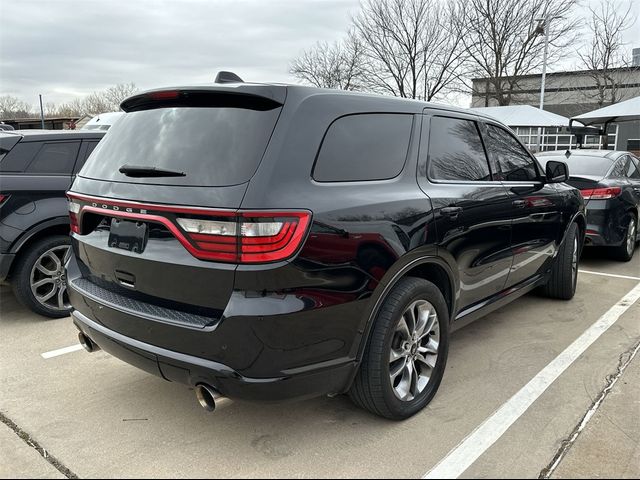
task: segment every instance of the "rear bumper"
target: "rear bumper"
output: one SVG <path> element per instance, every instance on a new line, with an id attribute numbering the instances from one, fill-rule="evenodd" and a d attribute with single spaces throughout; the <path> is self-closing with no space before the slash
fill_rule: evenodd
<path id="1" fill-rule="evenodd" d="M 355 361 L 302 374 L 270 378 L 249 378 L 244 376 L 223 364 L 165 349 L 124 336 L 93 321 L 75 309 L 72 313 L 73 321 L 77 328 L 85 334 L 104 351 L 132 365 L 166 380 L 194 386 L 200 383 L 211 385 L 226 397 L 253 401 L 274 402 L 297 399 L 311 398 L 332 393 L 343 393 L 348 387 L 348 383 L 353 376 L 356 367 Z"/>
<path id="2" fill-rule="evenodd" d="M 4 282 L 7 278 L 11 267 L 15 258 L 15 254 L 0 254 L 0 282 Z"/>
<path id="3" fill-rule="evenodd" d="M 585 235 L 585 246 L 617 246 L 622 244 L 626 239 L 626 227 L 628 218 L 623 211 L 618 211 L 607 208 L 604 201 L 598 201 L 605 205 L 596 205 L 596 201 L 591 201 L 588 206 L 587 211 L 587 225 Z"/>

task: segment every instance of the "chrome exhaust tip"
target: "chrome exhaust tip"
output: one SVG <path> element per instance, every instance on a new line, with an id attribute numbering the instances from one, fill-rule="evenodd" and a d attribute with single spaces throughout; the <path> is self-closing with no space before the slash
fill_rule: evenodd
<path id="1" fill-rule="evenodd" d="M 195 388 L 196 397 L 200 405 L 206 410 L 210 412 L 215 411 L 216 407 L 221 401 L 225 399 L 219 392 L 212 387 L 208 385 L 204 384 L 198 384 Z"/>
<path id="2" fill-rule="evenodd" d="M 79 342 L 81 345 L 87 352 L 92 353 L 96 351 L 100 350 L 100 347 L 96 344 L 87 336 L 82 332 L 78 332 L 78 338 Z"/>

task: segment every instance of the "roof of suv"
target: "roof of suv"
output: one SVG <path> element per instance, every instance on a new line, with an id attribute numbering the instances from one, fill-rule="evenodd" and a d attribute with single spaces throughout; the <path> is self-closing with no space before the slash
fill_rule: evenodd
<path id="1" fill-rule="evenodd" d="M 358 98 L 367 101 L 367 109 L 383 111 L 392 110 L 397 110 L 400 105 L 403 111 L 419 113 L 425 108 L 473 115 L 488 120 L 495 122 L 493 117 L 474 110 L 418 100 L 383 95 L 342 90 L 328 89 L 300 85 L 272 83 L 248 83 L 230 83 L 193 86 L 176 86 L 149 90 L 137 93 L 122 102 L 121 107 L 124 111 L 129 111 L 135 108 L 137 101 L 151 94 L 170 91 L 224 92 L 229 94 L 252 95 L 265 98 L 283 104 L 286 99 L 294 98 L 298 103 L 309 97 L 320 95 L 333 96 L 345 96 Z"/>
<path id="2" fill-rule="evenodd" d="M 19 136 L 33 140 L 52 140 L 75 139 L 101 139 L 106 132 L 104 131 L 94 131 L 90 130 L 86 131 L 80 130 L 47 130 L 31 129 L 28 130 L 1 131 L 0 136 Z"/>

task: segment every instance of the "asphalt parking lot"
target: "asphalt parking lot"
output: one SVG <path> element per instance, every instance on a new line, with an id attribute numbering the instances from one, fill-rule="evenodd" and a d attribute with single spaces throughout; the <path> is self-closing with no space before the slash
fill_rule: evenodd
<path id="1" fill-rule="evenodd" d="M 538 477 L 639 477 L 640 466 L 640 353 L 636 356 L 640 343 L 640 254 L 627 264 L 590 255 L 582 259 L 577 296 L 570 302 L 552 301 L 531 294 L 453 334 L 445 379 L 436 398 L 424 411 L 407 421 L 396 423 L 377 418 L 354 407 L 346 397 L 322 398 L 294 404 L 268 405 L 230 402 L 211 415 L 202 409 L 190 389 L 151 376 L 101 352 L 90 355 L 78 349 L 63 354 L 57 350 L 77 344 L 76 330 L 69 319 L 47 320 L 20 307 L 7 287 L 0 289 L 0 418 L 0 477 L 60 478 L 67 477 L 421 477 L 429 474 L 479 478 Z M 590 421 L 581 426 L 585 414 Z"/>

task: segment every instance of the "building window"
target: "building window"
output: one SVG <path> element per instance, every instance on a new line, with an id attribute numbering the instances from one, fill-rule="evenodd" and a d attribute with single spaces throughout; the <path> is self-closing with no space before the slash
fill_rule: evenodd
<path id="1" fill-rule="evenodd" d="M 577 145 L 575 136 L 566 133 L 563 128 L 554 127 L 542 128 L 541 151 L 549 151 L 574 149 Z M 513 129 L 518 137 L 522 140 L 529 150 L 535 152 L 538 146 L 538 127 L 515 127 Z M 583 140 L 583 147 L 603 149 L 603 137 L 590 135 L 586 135 Z M 608 142 L 608 150 L 614 150 L 617 143 L 617 125 L 609 126 Z"/>

